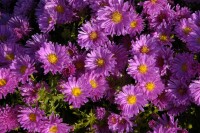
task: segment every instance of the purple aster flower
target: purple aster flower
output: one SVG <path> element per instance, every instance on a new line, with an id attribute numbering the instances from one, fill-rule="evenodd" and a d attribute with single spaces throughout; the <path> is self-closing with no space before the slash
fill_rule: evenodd
<path id="1" fill-rule="evenodd" d="M 76 45 L 70 42 L 69 41 L 66 47 L 67 51 L 67 53 L 71 58 L 76 55 L 78 55 L 78 49 Z"/>
<path id="2" fill-rule="evenodd" d="M 31 12 L 33 12 L 37 3 L 35 0 L 18 0 L 15 5 L 14 10 L 14 14 L 15 16 L 30 17 Z"/>
<path id="3" fill-rule="evenodd" d="M 72 61 L 74 65 L 76 70 L 75 71 L 77 76 L 81 75 L 81 74 L 85 73 L 85 65 L 86 53 L 80 53 L 82 54 L 77 54 L 77 55 L 73 57 L 73 61 Z"/>
<path id="4" fill-rule="evenodd" d="M 186 111 L 189 105 L 178 105 L 175 103 L 173 103 L 171 102 L 166 109 L 168 114 L 170 115 L 177 116 Z"/>
<path id="5" fill-rule="evenodd" d="M 16 77 L 11 73 L 10 69 L 0 68 L 0 99 L 1 99 L 7 95 L 8 93 L 12 93 L 15 91 L 15 87 L 16 88 L 18 83 Z"/>
<path id="6" fill-rule="evenodd" d="M 5 65 L 5 67 L 9 67 L 9 66 L 15 58 L 21 55 L 21 53 L 23 53 L 22 47 L 20 47 L 20 45 L 13 43 L 4 43 L 0 45 L 0 63 L 1 65 Z"/>
<path id="7" fill-rule="evenodd" d="M 109 6 L 109 0 L 94 0 L 96 1 L 92 0 L 88 0 L 90 8 L 91 8 L 93 12 L 97 12 L 100 8 L 107 6 Z"/>
<path id="8" fill-rule="evenodd" d="M 3 133 L 10 132 L 10 131 L 15 129 L 19 127 L 20 126 L 17 120 L 17 108 L 15 107 L 9 107 L 7 104 L 6 107 L 1 107 L 0 110 L 0 121 L 1 125 L 0 128 L 0 132 Z"/>
<path id="9" fill-rule="evenodd" d="M 159 108 L 160 111 L 164 110 L 167 106 L 168 108 L 168 106 L 170 102 L 170 98 L 167 94 L 165 90 L 160 94 L 159 94 L 157 98 L 151 101 L 155 106 Z"/>
<path id="10" fill-rule="evenodd" d="M 19 16 L 15 16 L 17 17 L 12 17 L 8 22 L 8 26 L 10 27 L 15 34 L 15 35 L 18 40 L 23 38 L 23 37 L 28 35 L 30 33 L 31 29 L 27 18 L 23 18 Z"/>
<path id="11" fill-rule="evenodd" d="M 133 36 L 137 34 L 138 32 L 138 34 L 141 33 L 144 27 L 144 22 L 142 18 L 142 17 L 137 14 L 133 13 L 131 14 L 130 12 L 130 16 L 129 14 L 128 18 L 129 16 L 128 25 L 124 26 L 126 27 L 127 34 L 128 33 Z"/>
<path id="12" fill-rule="evenodd" d="M 18 57 L 14 60 L 13 61 L 10 67 L 11 70 L 17 78 L 19 80 L 17 81 L 22 81 L 22 83 L 24 83 L 29 80 L 29 76 L 35 72 L 36 72 L 34 65 L 34 60 L 29 57 L 29 55 L 23 55 L 25 56 L 20 56 Z"/>
<path id="13" fill-rule="evenodd" d="M 44 71 L 45 75 L 46 74 L 50 71 L 54 74 L 56 74 L 56 72 L 61 72 L 70 61 L 69 62 L 69 58 L 66 52 L 66 48 L 65 47 L 58 44 L 54 44 L 51 42 L 44 42 L 43 46 L 41 47 L 39 51 L 37 51 L 36 56 L 37 56 L 39 61 L 42 63 L 43 63 Z"/>
<path id="14" fill-rule="evenodd" d="M 171 65 L 170 69 L 174 76 L 178 77 L 176 78 L 180 78 L 180 77 L 185 79 L 186 80 L 190 80 L 190 78 L 192 78 L 197 73 L 196 68 L 192 68 L 198 64 L 196 60 L 194 60 L 193 55 L 188 53 L 183 53 L 181 54 L 177 54 L 173 60 L 171 61 Z"/>
<path id="15" fill-rule="evenodd" d="M 192 14 L 192 19 L 195 25 L 198 25 L 196 26 L 200 27 L 200 11 L 196 11 L 196 12 Z"/>
<path id="16" fill-rule="evenodd" d="M 163 9 L 166 5 L 167 7 L 167 0 L 148 0 L 143 3 L 143 8 L 144 12 L 148 14 L 149 15 L 155 14 L 156 13 Z"/>
<path id="17" fill-rule="evenodd" d="M 88 90 L 90 90 L 89 95 L 89 96 L 94 102 L 102 98 L 103 98 L 105 92 L 109 87 L 104 76 L 97 74 L 94 72 L 90 72 L 92 73 L 87 73 L 82 77 L 85 78 L 85 82 L 87 83 Z"/>
<path id="18" fill-rule="evenodd" d="M 20 109 L 19 112 L 18 117 L 17 115 L 18 119 L 18 120 L 22 128 L 23 127 L 25 129 L 26 129 L 30 132 L 36 132 L 40 131 L 40 125 L 42 125 L 44 120 L 46 120 L 45 114 L 44 111 L 43 111 L 36 107 L 37 108 L 28 107 L 24 107 Z"/>
<path id="19" fill-rule="evenodd" d="M 74 76 L 76 72 L 76 68 L 74 64 L 72 63 L 69 64 L 64 68 L 62 72 L 61 72 L 64 77 L 67 78 L 71 76 Z M 84 65 L 83 64 L 83 66 L 84 66 Z"/>
<path id="20" fill-rule="evenodd" d="M 141 35 L 136 41 L 132 41 L 132 52 L 135 56 L 136 53 L 136 55 L 143 54 L 152 55 L 156 54 L 159 49 L 159 48 L 156 43 L 155 38 L 154 38 L 149 35 Z"/>
<path id="21" fill-rule="evenodd" d="M 146 99 L 143 95 L 142 91 L 139 91 L 139 88 L 136 88 L 132 85 L 127 85 L 125 86 L 124 86 L 120 92 L 116 95 L 115 99 L 115 103 L 119 105 L 121 110 L 122 110 L 122 114 L 125 116 L 132 117 L 132 116 L 137 114 L 140 112 L 138 111 L 143 111 L 143 105 L 144 107 L 146 103 L 147 105 L 147 101 Z"/>
<path id="22" fill-rule="evenodd" d="M 128 74 L 130 75 L 137 80 L 141 80 L 146 78 L 146 77 L 151 75 L 156 74 L 158 73 L 158 69 L 159 68 L 155 67 L 155 61 L 156 61 L 153 56 L 141 55 L 137 55 L 139 56 L 134 56 L 134 59 L 130 59 L 129 61 L 129 65 L 127 69 Z"/>
<path id="23" fill-rule="evenodd" d="M 114 58 L 115 57 L 116 59 L 116 63 L 114 73 L 118 74 L 119 73 L 123 71 L 127 64 L 128 60 L 128 55 L 129 53 L 126 48 L 122 45 L 120 45 L 110 44 L 109 46 L 108 44 L 108 48 L 112 53 Z"/>
<path id="24" fill-rule="evenodd" d="M 81 28 L 80 27 L 81 31 L 79 31 L 78 37 L 78 41 L 79 45 L 83 48 L 89 49 L 93 49 L 99 46 L 104 46 L 105 44 L 108 40 L 107 36 L 106 35 L 103 30 L 103 29 L 100 28 L 99 25 L 94 22 L 88 22 L 90 21 L 86 22 Z"/>
<path id="25" fill-rule="evenodd" d="M 189 8 L 187 7 L 181 7 L 178 3 L 175 8 L 176 12 L 176 17 L 177 21 L 182 20 L 180 19 L 186 18 L 186 19 L 191 17 L 191 12 Z"/>
<path id="26" fill-rule="evenodd" d="M 35 84 L 32 82 L 28 82 L 30 83 L 27 83 L 19 87 L 20 92 L 23 98 L 23 101 L 27 104 L 32 104 L 37 103 L 38 95 L 38 91 L 42 88 L 47 88 L 47 86 L 44 82 Z"/>
<path id="27" fill-rule="evenodd" d="M 133 125 L 131 121 L 130 122 L 129 118 L 122 116 L 121 116 L 117 114 L 111 113 L 111 114 L 108 118 L 108 124 L 109 128 L 112 132 L 116 132 L 121 133 L 128 132 L 132 131 L 132 127 Z"/>
<path id="28" fill-rule="evenodd" d="M 169 82 L 168 84 L 168 88 L 167 86 L 168 90 L 167 91 L 170 98 L 175 105 L 188 105 L 190 104 L 189 89 L 187 83 L 188 82 L 183 81 L 185 80 L 177 79 L 172 77 Z"/>
<path id="29" fill-rule="evenodd" d="M 200 48 L 200 27 L 197 28 L 193 30 L 195 31 L 192 31 L 189 35 L 187 39 L 187 45 L 190 50 L 195 52 L 199 52 Z"/>
<path id="30" fill-rule="evenodd" d="M 54 30 L 54 27 L 56 23 L 57 19 L 58 18 L 54 15 L 56 14 L 50 14 L 45 11 L 43 13 L 38 16 L 38 22 L 40 30 L 44 33 L 47 33 L 51 31 L 52 30 Z"/>
<path id="31" fill-rule="evenodd" d="M 109 6 L 105 6 L 104 8 L 100 8 L 97 13 L 97 19 L 99 22 L 102 28 L 104 28 L 107 33 L 111 35 L 117 34 L 116 35 L 126 35 L 125 26 L 128 25 L 128 19 L 127 13 L 129 9 L 130 5 L 126 1 L 125 4 L 123 0 L 117 1 L 119 0 L 112 0 L 114 1 L 109 1 Z"/>
<path id="32" fill-rule="evenodd" d="M 67 83 L 62 84 L 63 90 L 64 88 L 63 92 L 65 96 L 65 100 L 69 102 L 70 105 L 71 103 L 74 108 L 80 108 L 82 104 L 83 105 L 88 101 L 87 97 L 89 96 L 89 89 L 88 89 L 84 78 L 82 77 L 80 77 L 77 81 L 76 78 L 72 77 L 70 78 L 69 78 Z"/>
<path id="33" fill-rule="evenodd" d="M 39 50 L 42 46 L 44 43 L 45 42 L 47 42 L 48 35 L 46 34 L 39 34 L 37 33 L 31 36 L 31 40 L 30 38 L 26 43 L 26 46 L 30 48 L 30 49 L 34 51 L 34 55 L 35 53 L 35 52 Z"/>
<path id="34" fill-rule="evenodd" d="M 62 122 L 62 119 L 57 116 L 59 115 L 51 114 L 48 121 L 47 119 L 43 125 L 40 125 L 41 127 L 40 133 L 69 133 L 72 128 L 69 126 L 68 125 L 68 124 Z"/>
<path id="35" fill-rule="evenodd" d="M 8 26 L 4 25 L 0 25 L 0 43 L 17 42 L 16 41 L 16 39 L 14 34 Z"/>
<path id="36" fill-rule="evenodd" d="M 195 104 L 200 105 L 200 80 L 195 80 L 190 84 L 189 89 L 190 95 L 192 98 L 192 100 Z"/>
<path id="37" fill-rule="evenodd" d="M 98 47 L 97 49 L 93 50 L 89 53 L 88 53 L 85 61 L 85 65 L 86 69 L 93 71 L 98 74 L 103 74 L 101 75 L 109 76 L 111 71 L 112 72 L 113 72 L 115 68 L 116 63 L 115 58 L 114 58 L 112 53 L 107 49 L 106 48 Z"/>
<path id="38" fill-rule="evenodd" d="M 96 118 L 99 120 L 105 119 L 104 118 L 106 114 L 106 109 L 102 107 L 97 107 L 96 110 L 95 115 L 96 113 Z"/>
<path id="39" fill-rule="evenodd" d="M 190 19 L 181 19 L 179 23 L 177 24 L 175 29 L 177 37 L 180 37 L 178 38 L 184 42 L 186 42 L 188 38 L 188 37 L 192 31 L 193 31 L 195 27 L 194 24 L 190 21 L 188 20 Z"/>
<path id="40" fill-rule="evenodd" d="M 67 2 L 68 1 L 62 0 L 50 0 L 52 1 L 47 1 L 44 8 L 45 8 L 45 9 L 50 15 L 50 16 L 54 15 L 52 16 L 57 16 L 57 23 L 61 24 L 69 22 L 71 22 L 73 18 L 74 13 L 73 12 Z"/>
<path id="41" fill-rule="evenodd" d="M 157 98 L 158 95 L 161 94 L 164 88 L 164 85 L 161 80 L 160 77 L 155 75 L 156 76 L 148 77 L 150 78 L 146 78 L 140 82 L 138 86 L 143 90 L 145 95 L 146 95 L 148 100 L 155 100 L 153 99 Z"/>

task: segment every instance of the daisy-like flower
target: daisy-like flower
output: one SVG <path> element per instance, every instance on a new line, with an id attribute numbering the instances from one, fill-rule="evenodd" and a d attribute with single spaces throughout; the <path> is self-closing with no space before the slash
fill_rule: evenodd
<path id="1" fill-rule="evenodd" d="M 16 77 L 11 73 L 10 69 L 0 68 L 0 99 L 1 99 L 7 95 L 8 93 L 12 93 L 15 91 L 15 87 L 16 88 L 18 83 Z"/>
<path id="2" fill-rule="evenodd" d="M 190 80 L 190 78 L 192 78 L 197 73 L 196 69 L 193 68 L 196 63 L 197 65 L 197 61 L 195 60 L 194 59 L 192 54 L 187 53 L 183 53 L 181 54 L 177 54 L 173 60 L 171 61 L 171 65 L 170 69 L 172 72 L 172 74 L 178 78 L 184 78 L 186 80 Z"/>
<path id="3" fill-rule="evenodd" d="M 178 3 L 175 8 L 176 12 L 176 17 L 177 21 L 181 21 L 180 20 L 185 18 L 186 19 L 191 17 L 191 12 L 189 8 L 187 7 L 181 7 Z"/>
<path id="4" fill-rule="evenodd" d="M 195 80 L 190 84 L 189 88 L 190 96 L 191 96 L 193 101 L 195 104 L 200 105 L 200 80 Z"/>
<path id="5" fill-rule="evenodd" d="M 190 33 L 190 34 L 187 39 L 187 45 L 190 50 L 195 52 L 199 52 L 200 48 L 200 27 L 199 27 L 195 29 L 194 30 L 194 31 Z"/>
<path id="6" fill-rule="evenodd" d="M 31 29 L 27 18 L 23 18 L 19 16 L 15 16 L 17 17 L 12 17 L 8 22 L 8 26 L 10 27 L 15 34 L 15 35 L 18 40 L 23 38 L 23 37 L 28 35 L 30 33 Z"/>
<path id="7" fill-rule="evenodd" d="M 151 55 L 155 55 L 159 49 L 159 46 L 158 48 L 156 42 L 155 38 L 154 38 L 149 35 L 141 35 L 136 41 L 132 41 L 132 52 L 135 56 L 135 54 L 137 55 L 142 54 Z"/>
<path id="8" fill-rule="evenodd" d="M 26 107 L 24 107 L 20 109 L 19 112 L 18 117 L 17 115 L 18 119 L 18 120 L 22 128 L 23 127 L 25 129 L 26 129 L 30 132 L 38 132 L 40 131 L 40 127 L 46 119 L 44 111 L 43 111 L 38 108 Z"/>
<path id="9" fill-rule="evenodd" d="M 103 29 L 100 28 L 99 25 L 98 25 L 94 22 L 88 22 L 90 21 L 86 22 L 81 28 L 80 27 L 81 31 L 79 31 L 78 37 L 78 41 L 79 45 L 83 48 L 89 49 L 93 49 L 99 46 L 105 45 L 105 44 L 108 40 L 108 38 L 107 38 L 105 33 L 104 33 Z"/>
<path id="10" fill-rule="evenodd" d="M 196 26 L 200 27 L 200 11 L 196 11 L 196 12 L 192 14 L 192 19 L 195 25 L 198 25 Z"/>
<path id="11" fill-rule="evenodd" d="M 122 116 L 121 116 L 117 114 L 111 113 L 111 114 L 108 118 L 108 124 L 109 128 L 111 131 L 121 133 L 128 132 L 132 131 L 132 126 L 134 125 L 132 123 L 129 119 L 129 118 Z"/>
<path id="12" fill-rule="evenodd" d="M 34 65 L 34 60 L 29 57 L 29 55 L 25 55 L 23 56 L 17 57 L 12 63 L 10 67 L 11 70 L 20 82 L 21 80 L 23 84 L 24 83 L 29 80 L 29 76 L 35 72 L 36 72 Z"/>
<path id="13" fill-rule="evenodd" d="M 167 0 L 148 0 L 144 2 L 143 5 L 144 12 L 150 15 L 154 14 L 159 11 L 163 9 L 165 5 L 166 7 L 167 3 Z"/>
<path id="14" fill-rule="evenodd" d="M 115 58 L 111 52 L 107 49 L 102 47 L 98 47 L 97 49 L 93 50 L 89 53 L 88 53 L 85 61 L 85 65 L 86 69 L 93 71 L 98 74 L 101 74 L 106 76 L 110 75 L 110 72 L 113 72 L 115 68 L 116 63 Z"/>
<path id="15" fill-rule="evenodd" d="M 94 102 L 102 98 L 103 97 L 105 92 L 109 87 L 104 76 L 96 74 L 95 72 L 90 72 L 92 73 L 87 73 L 82 77 L 84 77 L 87 84 L 88 90 L 90 90 L 89 95 L 91 96 L 89 96 Z"/>
<path id="16" fill-rule="evenodd" d="M 105 6 L 104 8 L 100 8 L 97 13 L 97 19 L 99 22 L 102 28 L 104 28 L 105 32 L 106 32 L 111 35 L 115 35 L 113 34 L 120 35 L 126 35 L 125 26 L 128 25 L 128 15 L 127 17 L 128 11 L 130 6 L 129 6 L 128 2 L 123 3 L 125 2 L 123 0 L 117 1 L 119 0 L 115 0 L 113 1 L 109 1 L 109 6 Z"/>
<path id="17" fill-rule="evenodd" d="M 75 69 L 76 73 L 74 74 L 78 75 L 82 75 L 81 74 L 85 73 L 85 67 L 86 53 L 81 53 L 83 54 L 77 54 L 77 55 L 73 57 L 73 61 L 72 61 L 74 65 L 76 70 Z"/>
<path id="18" fill-rule="evenodd" d="M 188 105 L 190 104 L 189 89 L 187 84 L 184 80 L 178 79 L 172 77 L 168 84 L 168 85 L 167 89 L 168 88 L 167 92 L 169 93 L 167 93 L 172 101 L 175 105 Z"/>
<path id="19" fill-rule="evenodd" d="M 70 61 L 68 55 L 66 53 L 66 49 L 65 47 L 58 44 L 54 44 L 51 42 L 45 42 L 41 48 L 37 51 L 36 56 L 37 56 L 39 61 L 42 63 L 43 63 L 44 71 L 45 75 L 46 74 L 50 71 L 54 74 L 56 74 L 56 72 L 61 72 Z"/>
<path id="20" fill-rule="evenodd" d="M 67 125 L 69 124 L 67 124 L 62 122 L 62 119 L 57 116 L 59 115 L 51 114 L 48 121 L 47 119 L 42 126 L 41 124 L 41 128 L 40 133 L 69 133 L 71 129 L 71 127 Z"/>
<path id="21" fill-rule="evenodd" d="M 7 104 L 6 107 L 1 107 L 0 110 L 0 121 L 1 125 L 0 128 L 0 132 L 3 133 L 10 132 L 10 131 L 15 129 L 19 127 L 20 126 L 18 121 L 17 120 L 17 108 L 15 107 L 9 107 Z"/>
<path id="22" fill-rule="evenodd" d="M 62 86 L 63 90 L 61 91 L 63 92 L 65 96 L 65 100 L 69 102 L 69 104 L 70 104 L 75 108 L 79 108 L 83 105 L 88 101 L 87 97 L 89 96 L 88 90 L 89 90 L 87 87 L 85 79 L 82 77 L 80 77 L 77 81 L 76 78 L 72 77 L 70 78 L 69 78 L 67 83 L 63 83 Z"/>
<path id="23" fill-rule="evenodd" d="M 92 0 L 88 0 L 90 8 L 91 8 L 94 13 L 95 13 L 101 8 L 107 6 L 109 6 L 109 0 L 94 0 L 96 1 Z"/>
<path id="24" fill-rule="evenodd" d="M 164 85 L 161 80 L 159 76 L 155 76 L 153 77 L 154 76 L 147 78 L 140 82 L 138 86 L 140 87 L 138 88 L 142 88 L 142 91 L 143 89 L 145 95 L 146 95 L 148 100 L 155 100 L 153 99 L 157 98 L 158 95 L 161 94 L 164 88 Z"/>
<path id="25" fill-rule="evenodd" d="M 44 8 L 50 15 L 50 16 L 54 15 L 52 16 L 57 16 L 57 23 L 61 24 L 69 22 L 71 22 L 74 14 L 72 10 L 71 10 L 69 5 L 68 4 L 66 0 L 50 0 L 52 1 L 47 1 Z"/>
<path id="26" fill-rule="evenodd" d="M 98 120 L 100 120 L 104 119 L 104 118 L 106 115 L 106 109 L 102 107 L 97 107 L 95 111 L 95 115 Z"/>
<path id="27" fill-rule="evenodd" d="M 156 61 L 153 56 L 141 55 L 137 55 L 139 56 L 134 56 L 134 59 L 130 59 L 129 61 L 129 65 L 127 69 L 129 75 L 130 75 L 137 80 L 139 80 L 139 81 L 144 79 L 148 76 L 153 75 L 151 74 L 156 74 L 158 73 L 158 69 L 159 68 L 155 67 L 155 61 Z"/>
<path id="28" fill-rule="evenodd" d="M 181 19 L 183 20 L 179 20 L 181 21 L 177 24 L 175 29 L 177 37 L 179 37 L 179 39 L 185 42 L 187 41 L 188 37 L 193 30 L 195 26 L 194 25 L 192 22 L 187 19 Z"/>
<path id="29" fill-rule="evenodd" d="M 127 85 L 123 87 L 121 92 L 118 92 L 120 93 L 116 95 L 115 99 L 115 103 L 119 105 L 120 109 L 122 110 L 122 114 L 125 116 L 131 117 L 139 113 L 139 111 L 143 111 L 143 105 L 144 107 L 146 103 L 147 105 L 147 101 L 145 97 L 144 97 L 142 92 L 138 90 L 140 89 L 138 88 L 136 88 L 132 85 Z"/>
<path id="30" fill-rule="evenodd" d="M 126 25 L 126 29 L 127 33 L 128 33 L 133 36 L 137 34 L 138 32 L 138 34 L 142 32 L 140 31 L 142 31 L 144 27 L 144 23 L 142 17 L 137 14 L 133 13 L 132 14 L 130 13 L 129 17 L 128 15 L 129 18 L 128 25 Z"/>
<path id="31" fill-rule="evenodd" d="M 157 98 L 151 101 L 155 106 L 159 108 L 160 111 L 164 110 L 169 104 L 170 102 L 170 98 L 167 94 L 165 90 L 160 94 L 159 94 Z"/>

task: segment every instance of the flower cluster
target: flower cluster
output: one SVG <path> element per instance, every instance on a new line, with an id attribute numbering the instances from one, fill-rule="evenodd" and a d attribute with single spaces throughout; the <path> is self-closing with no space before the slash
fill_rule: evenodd
<path id="1" fill-rule="evenodd" d="M 183 132 L 196 132 L 200 131 L 193 130 L 184 124 L 179 123 L 178 118 L 182 119 L 183 114 L 192 111 L 190 115 L 200 112 L 195 112 L 200 104 L 200 4 L 199 0 L 183 0 L 181 3 L 174 0 L 145 0 L 138 2 L 138 0 L 39 0 L 2 0 L 0 3 L 0 102 L 0 133 L 5 133 L 14 130 L 19 132 L 48 133 L 89 132 L 117 132 L 121 133 L 128 132 L 168 133 Z M 145 129 L 143 126 L 142 120 L 146 121 Z"/>

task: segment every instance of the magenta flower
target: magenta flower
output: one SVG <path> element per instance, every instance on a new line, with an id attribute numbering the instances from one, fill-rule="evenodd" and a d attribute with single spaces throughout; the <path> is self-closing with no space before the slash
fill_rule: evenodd
<path id="1" fill-rule="evenodd" d="M 189 88 L 190 96 L 191 96 L 193 101 L 195 104 L 200 105 L 200 80 L 195 80 L 190 84 Z"/>

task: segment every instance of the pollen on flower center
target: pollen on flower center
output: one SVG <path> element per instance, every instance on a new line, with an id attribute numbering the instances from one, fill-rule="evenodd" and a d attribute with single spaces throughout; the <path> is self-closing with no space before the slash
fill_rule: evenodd
<path id="1" fill-rule="evenodd" d="M 130 24 L 130 27 L 133 28 L 135 28 L 137 25 L 138 24 L 136 20 L 134 22 L 133 20 Z"/>
<path id="2" fill-rule="evenodd" d="M 132 95 L 130 95 L 127 97 L 127 101 L 129 105 L 130 103 L 132 105 L 136 103 L 137 101 L 137 100 L 136 96 Z"/>
<path id="3" fill-rule="evenodd" d="M 97 80 L 90 80 L 90 84 L 92 87 L 94 89 L 98 87 L 98 85 L 96 81 Z"/>
<path id="4" fill-rule="evenodd" d="M 36 114 L 32 113 L 30 113 L 29 116 L 30 121 L 35 122 L 36 120 Z"/>
<path id="5" fill-rule="evenodd" d="M 20 67 L 20 71 L 23 75 L 24 74 L 27 68 L 24 64 L 23 66 Z"/>
<path id="6" fill-rule="evenodd" d="M 5 59 L 10 61 L 14 60 L 14 54 L 10 53 L 11 54 L 6 54 Z"/>
<path id="7" fill-rule="evenodd" d="M 74 95 L 76 97 L 80 96 L 82 93 L 81 89 L 78 87 L 74 87 L 72 90 L 72 95 Z"/>
<path id="8" fill-rule="evenodd" d="M 96 31 L 92 31 L 89 36 L 91 40 L 96 40 L 98 37 L 98 35 Z"/>
<path id="9" fill-rule="evenodd" d="M 49 25 L 50 24 L 52 20 L 52 17 L 49 17 L 48 20 Z"/>
<path id="10" fill-rule="evenodd" d="M 141 74 L 145 74 L 148 70 L 147 66 L 144 64 L 140 65 L 139 64 L 138 70 Z"/>
<path id="11" fill-rule="evenodd" d="M 115 11 L 114 13 L 113 11 L 111 18 L 112 16 L 112 21 L 117 24 L 121 22 L 122 20 L 122 15 L 119 11 Z"/>
<path id="12" fill-rule="evenodd" d="M 102 67 L 105 63 L 104 59 L 100 58 L 99 59 L 98 58 L 96 62 L 99 67 Z"/>
<path id="13" fill-rule="evenodd" d="M 183 65 L 182 63 L 181 70 L 185 72 L 189 69 L 188 68 L 186 63 L 184 63 Z"/>
<path id="14" fill-rule="evenodd" d="M 183 27 L 183 32 L 187 35 L 193 30 L 189 27 L 185 27 L 184 29 Z"/>
<path id="15" fill-rule="evenodd" d="M 1 87 L 5 86 L 7 82 L 6 81 L 5 79 L 0 79 L 0 87 Z"/>
<path id="16" fill-rule="evenodd" d="M 58 60 L 58 58 L 56 54 L 49 54 L 48 57 L 48 61 L 52 64 L 56 64 Z"/>
<path id="17" fill-rule="evenodd" d="M 151 0 L 151 3 L 155 4 L 157 1 L 158 0 Z"/>
<path id="18" fill-rule="evenodd" d="M 153 91 L 155 88 L 155 84 L 152 82 L 148 82 L 148 84 L 147 82 L 145 86 L 148 91 Z"/>
<path id="19" fill-rule="evenodd" d="M 61 5 L 57 5 L 59 6 L 56 6 L 55 10 L 59 13 L 64 13 L 65 10 L 63 6 Z"/>
<path id="20" fill-rule="evenodd" d="M 149 48 L 148 47 L 144 45 L 144 46 L 141 47 L 140 52 L 144 54 L 148 53 L 149 52 Z"/>
<path id="21" fill-rule="evenodd" d="M 167 36 L 162 34 L 162 35 L 159 36 L 160 40 L 165 42 L 169 39 L 168 38 Z"/>
<path id="22" fill-rule="evenodd" d="M 50 133 L 57 133 L 58 129 L 56 125 L 55 125 L 51 126 L 51 128 L 49 130 Z"/>

